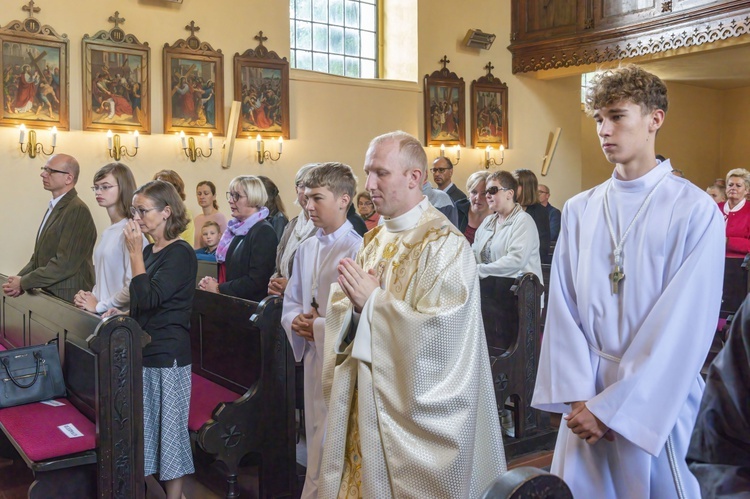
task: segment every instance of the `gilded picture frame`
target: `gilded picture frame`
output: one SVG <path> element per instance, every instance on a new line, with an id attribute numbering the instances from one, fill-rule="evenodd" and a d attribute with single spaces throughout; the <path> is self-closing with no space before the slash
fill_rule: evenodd
<path id="1" fill-rule="evenodd" d="M 66 34 L 59 35 L 51 26 L 41 24 L 33 15 L 41 10 L 32 4 L 22 8 L 30 13 L 23 21 L 15 20 L 0 28 L 0 67 L 3 73 L 2 100 L 3 110 L 0 116 L 0 126 L 24 126 L 37 129 L 56 127 L 60 131 L 69 130 L 69 40 Z"/>
<path id="2" fill-rule="evenodd" d="M 193 33 L 200 29 L 192 22 L 185 28 L 191 31 L 191 37 L 178 40 L 173 45 L 165 44 L 163 50 L 163 81 L 164 129 L 165 133 L 182 132 L 195 135 L 211 133 L 216 136 L 225 136 L 224 103 L 224 56 L 221 50 L 214 50 L 209 43 L 201 42 Z"/>
<path id="3" fill-rule="evenodd" d="M 234 57 L 234 99 L 241 102 L 241 114 L 237 131 L 237 137 L 255 137 L 259 135 L 263 138 L 290 138 L 289 83 L 289 61 L 285 58 L 281 58 L 276 52 L 270 51 L 263 45 L 264 38 L 261 31 L 255 38 L 260 42 L 256 49 L 249 49 L 242 54 L 236 53 Z"/>
<path id="4" fill-rule="evenodd" d="M 445 57 L 439 62 L 443 63 L 443 68 L 424 77 L 424 120 L 425 146 L 455 145 L 466 146 L 466 141 L 465 131 L 466 127 L 465 94 L 465 85 L 464 80 L 446 68 L 446 64 L 450 61 Z"/>
<path id="5" fill-rule="evenodd" d="M 119 11 L 109 21 L 115 23 L 115 28 L 108 31 L 102 30 L 92 36 L 84 35 L 82 43 L 83 67 L 83 129 L 89 131 L 138 132 L 142 134 L 150 134 L 151 130 L 150 118 L 151 114 L 150 99 L 150 48 L 147 43 L 141 43 L 134 35 L 125 33 L 118 25 L 125 20 L 119 17 Z"/>
<path id="6" fill-rule="evenodd" d="M 508 139 L 508 86 L 490 72 L 491 64 L 487 65 L 488 74 L 471 82 L 471 130 L 473 146 L 479 148 L 488 146 L 496 148 L 501 145 L 505 148 L 509 148 Z"/>

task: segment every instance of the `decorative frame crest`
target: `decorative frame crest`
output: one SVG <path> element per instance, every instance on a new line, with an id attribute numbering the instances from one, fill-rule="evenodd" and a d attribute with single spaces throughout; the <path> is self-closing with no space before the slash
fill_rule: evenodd
<path id="1" fill-rule="evenodd" d="M 82 41 L 83 67 L 83 129 L 97 131 L 108 130 L 124 132 L 137 131 L 142 134 L 150 134 L 150 48 L 147 43 L 141 43 L 133 34 L 126 34 L 119 25 L 125 21 L 117 11 L 108 20 L 116 25 L 108 31 L 103 29 L 92 36 L 85 34 Z"/>
<path id="2" fill-rule="evenodd" d="M 263 44 L 266 38 L 261 30 L 254 38 L 260 42 L 256 49 L 248 49 L 241 55 L 237 52 L 234 57 L 234 99 L 242 103 L 242 110 L 236 137 L 254 137 L 258 135 L 264 138 L 275 137 L 290 138 L 289 115 L 289 61 L 273 51 L 269 51 Z"/>
<path id="3" fill-rule="evenodd" d="M 188 134 L 212 133 L 218 136 L 224 136 L 224 56 L 221 50 L 214 50 L 209 43 L 200 41 L 194 34 L 201 29 L 192 20 L 184 28 L 192 33 L 185 39 L 180 39 L 170 46 L 167 42 L 163 47 L 164 124 L 164 132 L 169 133 L 182 131 Z"/>
<path id="4" fill-rule="evenodd" d="M 471 82 L 471 127 L 472 143 L 473 147 L 495 146 L 508 148 L 508 86 L 490 72 L 495 67 L 489 62 L 484 68 L 487 74 Z"/>
<path id="5" fill-rule="evenodd" d="M 463 79 L 447 69 L 446 65 L 450 62 L 445 55 L 439 62 L 443 65 L 442 69 L 436 71 L 424 77 L 424 120 L 425 146 L 456 145 L 466 146 L 465 131 L 466 126 L 465 117 L 465 84 Z"/>
<path id="6" fill-rule="evenodd" d="M 35 16 L 42 8 L 35 6 L 35 1 L 31 0 L 21 9 L 29 14 L 26 19 L 12 21 L 0 29 L 0 67 L 3 73 L 2 100 L 2 111 L 0 115 L 0 125 L 4 126 L 55 127 L 59 130 L 69 130 L 69 40 L 66 34 L 59 35 L 50 25 L 42 25 Z"/>

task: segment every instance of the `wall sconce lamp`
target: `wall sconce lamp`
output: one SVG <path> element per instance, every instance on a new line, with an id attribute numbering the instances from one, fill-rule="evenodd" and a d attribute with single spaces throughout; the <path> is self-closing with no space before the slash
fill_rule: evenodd
<path id="1" fill-rule="evenodd" d="M 484 165 L 487 170 L 491 166 L 499 166 L 503 164 L 504 160 L 504 146 L 500 145 L 499 149 L 500 153 L 500 162 L 496 161 L 495 158 L 491 157 L 491 147 L 487 146 L 485 150 L 485 158 Z"/>
<path id="2" fill-rule="evenodd" d="M 460 145 L 456 145 L 454 151 L 455 149 L 455 160 L 448 158 L 455 167 L 460 161 L 461 156 L 461 152 Z M 440 144 L 440 157 L 445 157 L 445 153 L 446 149 L 444 144 Z"/>
<path id="3" fill-rule="evenodd" d="M 116 161 L 119 161 L 123 155 L 124 156 L 131 158 L 136 156 L 139 145 L 139 131 L 134 131 L 134 152 L 130 154 L 126 146 L 121 145 L 120 137 L 119 134 L 113 134 L 111 130 L 108 130 L 107 135 L 107 144 L 109 156 Z"/>
<path id="4" fill-rule="evenodd" d="M 35 158 L 37 154 L 42 154 L 46 156 L 53 154 L 56 146 L 57 134 L 57 128 L 53 127 L 51 130 L 51 149 L 48 153 L 42 144 L 37 142 L 36 131 L 29 129 L 28 131 L 23 123 L 20 127 L 19 138 L 20 149 L 23 154 L 27 154 L 31 158 Z M 25 140 L 28 133 L 28 141 Z"/>
<path id="5" fill-rule="evenodd" d="M 186 155 L 194 163 L 198 157 L 208 158 L 212 155 L 213 145 L 213 136 L 211 132 L 208 133 L 208 154 L 205 154 L 201 148 L 196 147 L 196 145 L 194 137 L 186 137 L 184 131 L 180 131 L 180 139 L 182 148 Z"/>
<path id="6" fill-rule="evenodd" d="M 263 164 L 265 159 L 268 159 L 272 161 L 278 161 L 282 155 L 283 141 L 283 137 L 278 137 L 277 142 L 277 156 L 274 158 L 271 152 L 264 149 L 264 141 L 259 134 L 256 137 L 256 144 L 257 158 L 259 163 Z"/>

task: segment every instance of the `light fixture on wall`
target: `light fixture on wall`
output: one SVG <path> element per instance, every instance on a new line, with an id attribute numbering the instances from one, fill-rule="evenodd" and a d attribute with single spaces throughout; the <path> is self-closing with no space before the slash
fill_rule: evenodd
<path id="1" fill-rule="evenodd" d="M 128 152 L 127 146 L 121 145 L 120 134 L 115 134 L 110 130 L 107 131 L 107 147 L 109 156 L 116 161 L 119 161 L 123 155 L 130 158 L 136 157 L 139 145 L 139 131 L 134 131 L 134 151 L 132 154 Z"/>
<path id="2" fill-rule="evenodd" d="M 499 149 L 500 153 L 500 158 L 499 162 L 495 160 L 495 158 L 490 156 L 492 150 L 490 146 L 487 146 L 485 150 L 485 158 L 484 165 L 487 170 L 491 166 L 499 166 L 503 164 L 504 160 L 504 146 L 500 145 Z"/>
<path id="3" fill-rule="evenodd" d="M 46 156 L 53 154 L 56 146 L 57 134 L 57 128 L 53 127 L 51 130 L 51 150 L 47 152 L 42 143 L 37 142 L 36 131 L 31 129 L 27 130 L 24 124 L 20 125 L 19 138 L 20 149 L 22 154 L 26 154 L 31 158 L 35 158 L 37 154 L 42 154 Z"/>
<path id="4" fill-rule="evenodd" d="M 482 32 L 481 30 L 475 29 L 469 29 L 463 41 L 464 45 L 468 47 L 489 50 L 496 38 L 496 35 Z"/>
<path id="5" fill-rule="evenodd" d="M 196 145 L 194 137 L 186 137 L 184 131 L 180 131 L 179 137 L 180 135 L 181 146 L 186 155 L 194 163 L 198 157 L 208 158 L 212 155 L 213 145 L 213 137 L 212 133 L 208 132 L 208 154 L 205 154 L 201 148 L 196 147 Z"/>
<path id="6" fill-rule="evenodd" d="M 459 164 L 461 156 L 461 150 L 460 145 L 456 145 L 454 149 L 455 151 L 455 160 L 451 158 L 448 158 L 451 162 L 453 166 L 455 166 Z M 446 157 L 445 152 L 446 152 L 445 145 L 441 143 L 440 148 L 440 157 Z"/>
<path id="7" fill-rule="evenodd" d="M 282 154 L 283 144 L 283 138 L 278 136 L 277 143 L 277 154 L 275 158 L 273 156 L 271 152 L 265 149 L 264 142 L 260 135 L 256 135 L 256 150 L 258 162 L 261 164 L 263 164 L 266 158 L 274 162 L 279 160 Z"/>

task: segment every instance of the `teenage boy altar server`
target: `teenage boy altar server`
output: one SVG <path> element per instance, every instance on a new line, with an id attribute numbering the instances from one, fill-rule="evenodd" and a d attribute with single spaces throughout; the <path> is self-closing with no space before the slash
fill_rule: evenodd
<path id="1" fill-rule="evenodd" d="M 548 312 L 533 402 L 535 408 L 565 414 L 557 439 L 551 471 L 564 479 L 576 497 L 619 498 L 700 498 L 698 483 L 686 466 L 685 457 L 704 385 L 699 373 L 714 335 L 722 292 L 724 227 L 714 201 L 691 183 L 672 174 L 671 162 L 655 160 L 655 138 L 664 121 L 668 105 L 666 86 L 659 78 L 631 64 L 599 75 L 585 97 L 587 110 L 594 118 L 604 156 L 616 166 L 610 180 L 569 200 L 563 209 L 562 224 L 552 266 Z"/>
<path id="2" fill-rule="evenodd" d="M 303 178 L 306 200 L 306 209 L 317 230 L 314 237 L 309 238 L 300 245 L 295 256 L 294 269 L 285 292 L 282 316 L 282 323 L 291 344 L 296 361 L 304 360 L 304 395 L 306 422 L 307 466 L 302 498 L 317 498 L 319 473 L 326 427 L 327 412 L 321 384 L 325 342 L 325 319 L 330 287 L 338 278 L 337 266 L 342 258 L 354 258 L 363 240 L 347 219 L 347 212 L 356 192 L 357 180 L 349 166 L 341 163 L 324 163 L 311 169 Z"/>

